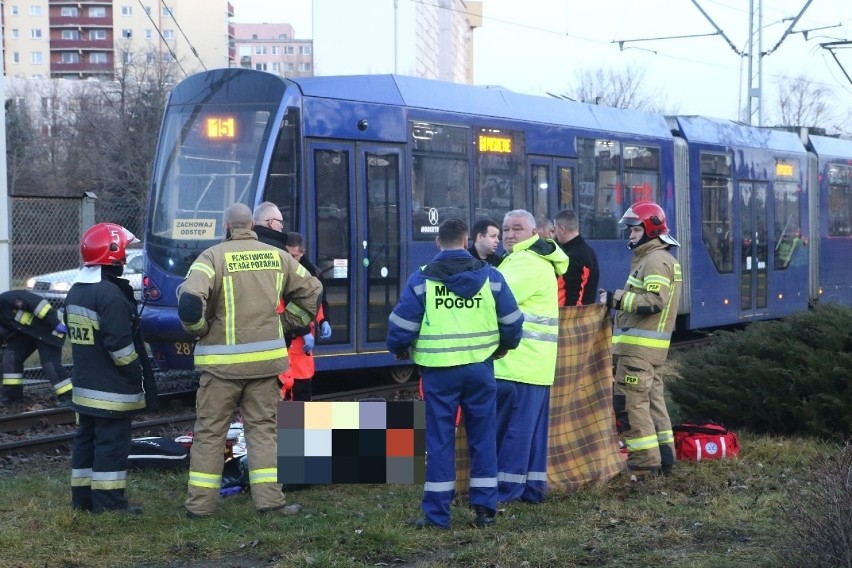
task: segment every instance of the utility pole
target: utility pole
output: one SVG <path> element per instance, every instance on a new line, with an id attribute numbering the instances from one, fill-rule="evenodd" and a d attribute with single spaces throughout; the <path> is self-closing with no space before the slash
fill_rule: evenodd
<path id="1" fill-rule="evenodd" d="M 5 61 L 4 40 L 2 28 L 0 28 L 0 104 L 0 143 L 0 292 L 8 291 L 11 287 L 11 261 L 10 228 L 11 212 L 9 208 L 7 181 L 5 95 Z"/>
<path id="2" fill-rule="evenodd" d="M 747 124 L 753 124 L 755 115 L 757 116 L 757 126 L 762 126 L 762 98 L 763 76 L 763 51 L 762 0 L 757 0 L 757 13 L 755 18 L 755 0 L 749 0 L 749 34 L 747 54 L 749 59 L 748 64 L 747 104 L 746 117 Z M 757 36 L 757 50 L 754 49 L 755 36 Z M 757 69 L 755 74 L 755 65 Z"/>
<path id="3" fill-rule="evenodd" d="M 738 56 L 749 58 L 748 67 L 747 104 L 746 123 L 752 126 L 755 113 L 757 116 L 757 125 L 762 127 L 762 109 L 763 57 L 772 54 L 791 33 L 800 33 L 792 31 L 813 0 L 808 0 L 777 42 L 771 49 L 765 52 L 763 50 L 762 0 L 757 0 L 757 8 L 755 12 L 755 0 L 749 0 L 749 35 L 747 51 L 743 52 L 739 49 L 701 6 L 697 0 L 690 0 L 712 26 L 716 32 L 709 34 L 695 34 L 676 36 L 619 40 L 615 40 L 611 43 L 617 43 L 621 51 L 625 49 L 624 45 L 628 43 L 672 39 L 679 39 L 719 35 Z M 757 48 L 755 49 L 755 37 L 757 42 Z"/>
<path id="4" fill-rule="evenodd" d="M 393 42 L 393 60 L 394 74 L 399 74 L 398 63 L 398 0 L 394 0 L 394 19 Z"/>

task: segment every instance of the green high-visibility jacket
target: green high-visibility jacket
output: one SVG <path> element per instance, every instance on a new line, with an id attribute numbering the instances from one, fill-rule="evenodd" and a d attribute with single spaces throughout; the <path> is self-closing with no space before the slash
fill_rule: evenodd
<path id="1" fill-rule="evenodd" d="M 495 361 L 495 377 L 530 384 L 548 386 L 554 383 L 558 344 L 559 318 L 557 277 L 567 271 L 569 259 L 558 245 L 550 239 L 545 240 L 535 235 L 529 239 L 514 245 L 513 252 L 504 259 L 498 269 L 504 276 L 524 316 L 523 335 L 519 346 L 504 357 Z"/>

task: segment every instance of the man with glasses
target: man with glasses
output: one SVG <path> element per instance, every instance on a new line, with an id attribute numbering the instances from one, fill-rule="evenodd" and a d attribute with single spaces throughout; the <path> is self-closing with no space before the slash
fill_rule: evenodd
<path id="1" fill-rule="evenodd" d="M 322 309 L 317 321 L 317 331 L 320 339 L 327 340 L 332 337 L 332 329 L 328 319 L 329 309 L 325 294 L 325 285 L 316 266 L 304 255 L 304 245 L 300 233 L 286 233 L 282 213 L 275 203 L 267 201 L 258 205 L 253 212 L 253 229 L 260 242 L 288 251 L 310 274 L 318 278 L 323 287 L 321 298 Z M 298 353 L 294 360 L 298 362 L 304 357 L 310 357 L 314 346 L 314 337 L 311 332 L 312 324 L 290 330 L 286 335 L 287 343 L 292 357 L 295 353 L 291 348 L 294 340 L 300 337 L 299 343 L 303 352 L 301 358 Z M 293 392 L 293 400 L 311 400 L 311 381 L 293 381 L 292 374 L 280 376 L 284 390 Z M 297 376 L 296 378 L 306 379 L 310 377 Z"/>
<path id="2" fill-rule="evenodd" d="M 252 228 L 257 235 L 259 241 L 285 250 L 287 236 L 284 227 L 283 215 L 276 204 L 268 201 L 258 205 L 255 209 L 252 218 L 254 225 Z"/>

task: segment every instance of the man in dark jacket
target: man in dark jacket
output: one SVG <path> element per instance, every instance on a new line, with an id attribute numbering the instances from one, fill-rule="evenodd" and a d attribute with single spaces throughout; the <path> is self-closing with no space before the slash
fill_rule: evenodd
<path id="1" fill-rule="evenodd" d="M 3 386 L 2 404 L 8 404 L 23 401 L 23 374 L 25 361 L 34 351 L 38 350 L 41 365 L 52 385 L 60 405 L 70 404 L 71 394 L 71 381 L 67 376 L 61 361 L 61 353 L 67 329 L 61 319 L 61 314 L 46 300 L 37 294 L 24 290 L 12 290 L 0 294 L 0 343 L 6 342 L 2 364 Z"/>
<path id="2" fill-rule="evenodd" d="M 317 266 L 310 261 L 305 254 L 303 240 L 298 232 L 286 232 L 282 215 L 277 205 L 271 202 L 263 202 L 256 207 L 253 214 L 254 225 L 252 229 L 257 235 L 258 241 L 288 251 L 294 256 L 295 249 L 301 249 L 298 261 L 309 273 L 317 278 L 323 286 L 323 291 L 321 299 L 322 315 L 317 321 L 320 339 L 331 339 L 332 331 L 329 319 L 329 309 L 325 292 L 325 283 Z M 303 336 L 307 332 L 307 328 L 292 331 L 293 336 L 297 336 L 300 330 Z"/>
<path id="3" fill-rule="evenodd" d="M 325 283 L 320 271 L 305 255 L 303 240 L 298 232 L 286 232 L 282 214 L 277 204 L 267 201 L 260 204 L 255 208 L 252 218 L 254 224 L 253 228 L 260 242 L 288 251 L 308 272 L 319 280 L 323 287 L 321 298 L 321 309 L 318 314 L 316 325 L 320 339 L 327 340 L 331 338 L 332 331 L 329 319 L 329 308 L 325 292 Z M 304 356 L 310 357 L 315 343 L 311 325 L 291 330 L 285 333 L 288 349 L 297 338 L 302 346 Z M 293 400 L 309 401 L 312 397 L 311 380 L 294 381 L 292 386 Z M 291 367 L 295 366 L 291 359 Z"/>
<path id="4" fill-rule="evenodd" d="M 488 218 L 480 218 L 473 225 L 471 231 L 471 238 L 472 242 L 467 250 L 476 259 L 483 260 L 495 267 L 499 265 L 503 257 L 496 252 L 500 242 L 500 228 L 497 222 Z"/>
<path id="5" fill-rule="evenodd" d="M 580 234 L 578 217 L 572 209 L 564 209 L 559 211 L 554 219 L 555 237 L 562 249 L 569 258 L 569 263 L 567 271 L 562 277 L 559 306 L 571 306 L 595 304 L 598 298 L 599 268 L 596 253 L 586 242 Z"/>
<path id="6" fill-rule="evenodd" d="M 421 528 L 429 526 L 450 528 L 450 507 L 454 494 L 455 470 L 455 433 L 457 410 L 461 406 L 470 449 L 471 465 L 469 501 L 476 511 L 475 526 L 482 528 L 493 524 L 496 512 L 497 496 L 496 395 L 493 360 L 501 358 L 521 341 L 523 316 L 503 276 L 484 261 L 472 258 L 465 250 L 468 232 L 466 224 L 459 219 L 450 219 L 440 224 L 437 243 L 441 250 L 429 264 L 411 275 L 389 319 L 387 347 L 400 360 L 410 357 L 422 368 L 424 398 L 426 406 L 426 449 L 428 456 L 422 506 L 425 516 L 414 524 Z"/>
<path id="7" fill-rule="evenodd" d="M 146 409 L 145 373 L 143 360 L 147 361 L 144 346 L 139 339 L 137 308 L 132 288 L 127 280 L 120 278 L 126 259 L 126 246 L 138 241 L 126 228 L 112 223 L 100 223 L 85 231 L 81 244 L 81 253 L 84 265 L 67 295 L 65 317 L 73 354 L 73 408 L 78 414 L 78 427 L 72 452 L 72 508 L 98 513 L 114 510 L 137 514 L 141 513 L 141 508 L 129 506 L 125 493 L 127 481 L 127 458 L 131 445 L 131 418 Z"/>

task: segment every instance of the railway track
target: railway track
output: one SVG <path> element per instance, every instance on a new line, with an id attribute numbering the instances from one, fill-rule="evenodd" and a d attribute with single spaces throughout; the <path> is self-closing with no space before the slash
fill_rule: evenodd
<path id="1" fill-rule="evenodd" d="M 44 454 L 49 452 L 68 453 L 73 441 L 75 417 L 73 411 L 61 408 L 50 408 L 0 416 L 0 456 Z M 161 412 L 156 416 L 146 416 L 133 423 L 133 436 L 159 436 L 174 437 L 190 430 L 194 424 L 196 414 L 190 410 L 195 404 L 195 389 L 181 390 L 160 395 Z M 418 383 L 414 381 L 406 384 L 390 384 L 374 385 L 363 388 L 314 395 L 314 401 L 351 401 L 372 398 L 399 399 L 410 399 L 417 395 Z M 671 347 L 674 352 L 700 348 L 708 344 L 710 339 L 707 335 L 693 336 L 673 340 Z"/>
<path id="2" fill-rule="evenodd" d="M 75 414 L 70 409 L 54 408 L 0 416 L 0 433 L 15 439 L 0 442 L 0 456 L 41 454 L 50 452 L 67 453 L 70 449 L 74 435 Z M 196 413 L 183 410 L 191 400 L 194 407 L 195 390 L 164 394 L 160 398 L 162 412 L 167 416 L 147 417 L 133 423 L 133 436 L 161 436 L 173 437 L 175 432 L 185 432 L 193 426 Z M 396 384 L 370 387 L 314 396 L 314 401 L 354 401 L 376 398 L 409 399 L 417 395 L 418 383 L 405 385 Z"/>

